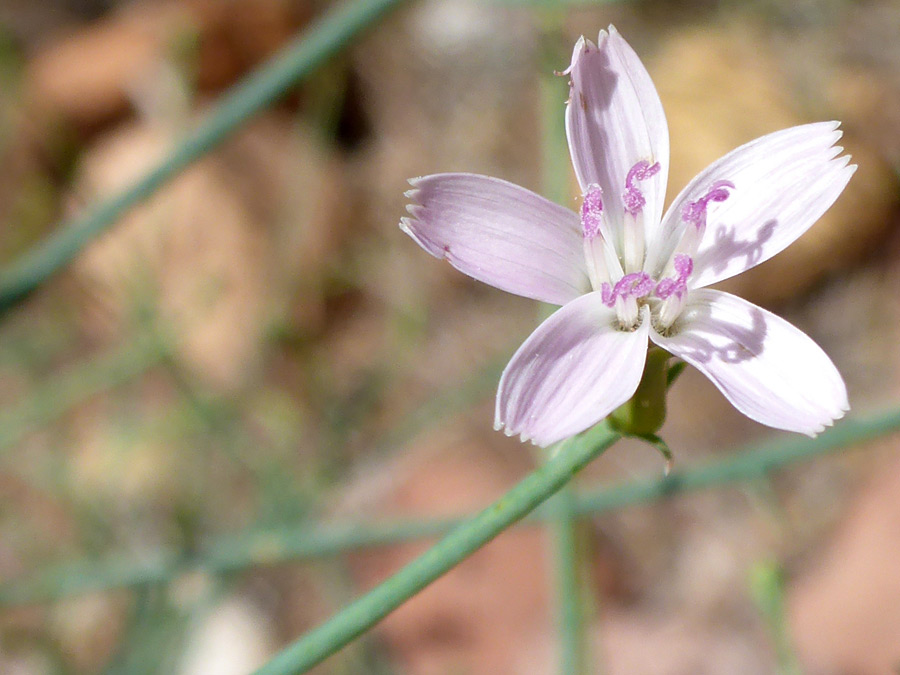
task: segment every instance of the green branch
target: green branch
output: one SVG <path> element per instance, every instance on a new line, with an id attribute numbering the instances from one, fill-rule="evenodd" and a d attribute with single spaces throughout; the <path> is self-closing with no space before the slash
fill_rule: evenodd
<path id="1" fill-rule="evenodd" d="M 85 245 L 111 225 L 128 210 L 147 198 L 186 167 L 220 143 L 243 123 L 282 96 L 295 84 L 309 75 L 321 64 L 344 48 L 350 40 L 403 0 L 351 0 L 337 5 L 314 23 L 279 54 L 227 92 L 207 119 L 191 133 L 162 161 L 132 186 L 61 226 L 56 233 L 21 257 L 0 274 L 0 313 L 6 311 L 72 260 Z"/>
<path id="2" fill-rule="evenodd" d="M 347 551 L 389 545 L 402 541 L 433 538 L 444 534 L 466 521 L 467 517 L 449 517 L 437 519 L 413 519 L 297 527 L 233 535 L 204 546 L 195 559 L 168 552 L 138 564 L 128 555 L 53 566 L 24 579 L 0 585 L 0 605 L 8 606 L 50 601 L 79 593 L 170 582 L 180 574 L 200 570 L 213 574 L 235 572 L 254 566 L 279 564 L 289 561 L 334 556 Z M 900 407 L 859 419 L 848 419 L 814 439 L 793 436 L 750 446 L 727 457 L 699 467 L 673 471 L 670 475 L 602 487 L 574 498 L 573 512 L 585 515 L 598 514 L 674 496 L 679 494 L 758 478 L 785 467 L 900 431 Z M 542 506 L 528 522 L 540 522 L 555 518 L 556 514 Z"/>
<path id="3" fill-rule="evenodd" d="M 9 406 L 0 413 L 0 458 L 4 457 L 9 448 L 18 443 L 30 433 L 51 423 L 73 408 L 93 396 L 128 383 L 152 367 L 163 361 L 166 355 L 166 347 L 154 339 L 138 336 L 116 351 L 99 356 L 87 363 L 79 364 L 55 377 L 52 383 L 34 389 L 18 403 Z"/>
<path id="4" fill-rule="evenodd" d="M 256 675 L 278 675 L 304 672 L 319 663 L 378 622 L 397 607 L 455 566 L 526 515 L 568 483 L 574 475 L 620 437 L 604 423 L 583 435 L 562 443 L 552 458 L 525 478 L 492 505 L 456 527 L 435 545 L 387 580 L 349 605 L 328 621 L 290 645 L 257 671 Z"/>

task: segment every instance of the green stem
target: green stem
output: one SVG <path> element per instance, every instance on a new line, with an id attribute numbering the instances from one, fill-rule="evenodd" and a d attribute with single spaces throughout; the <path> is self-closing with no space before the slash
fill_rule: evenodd
<path id="1" fill-rule="evenodd" d="M 801 675 L 802 671 L 790 638 L 785 603 L 785 584 L 783 568 L 777 563 L 766 560 L 758 563 L 751 569 L 750 580 L 751 591 L 765 620 L 775 647 L 777 661 L 780 675 Z"/>
<path id="2" fill-rule="evenodd" d="M 277 675 L 303 672 L 320 662 L 378 622 L 394 609 L 519 520 L 560 489 L 580 470 L 619 438 L 605 423 L 589 432 L 562 444 L 555 456 L 524 479 L 491 506 L 461 524 L 430 549 L 380 585 L 351 604 L 331 619 L 289 646 L 257 671 L 256 675 Z"/>
<path id="3" fill-rule="evenodd" d="M 243 123 L 287 92 L 290 87 L 310 74 L 320 65 L 342 49 L 358 33 L 372 24 L 403 0 L 350 0 L 337 5 L 314 23 L 278 55 L 229 91 L 205 121 L 191 133 L 162 161 L 133 185 L 80 216 L 62 225 L 56 233 L 21 257 L 0 274 L 0 312 L 6 311 L 73 259 L 86 244 L 112 224 L 129 209 L 147 198 L 187 166 L 216 146 Z"/>
<path id="4" fill-rule="evenodd" d="M 546 506 L 554 513 L 550 526 L 554 544 L 554 564 L 560 658 L 560 674 L 565 675 L 580 675 L 586 672 L 586 646 L 584 621 L 586 614 L 578 552 L 576 501 L 571 486 L 564 486 Z"/>
<path id="5" fill-rule="evenodd" d="M 138 564 L 129 556 L 110 557 L 100 561 L 93 559 L 50 567 L 27 578 L 0 585 L 0 605 L 16 605 L 55 600 L 69 595 L 117 588 L 166 583 L 182 573 L 199 569 L 212 574 L 233 572 L 257 565 L 270 565 L 295 560 L 327 557 L 353 550 L 389 545 L 402 541 L 433 538 L 446 533 L 467 521 L 467 517 L 448 517 L 438 519 L 365 522 L 259 531 L 224 537 L 205 547 L 197 559 L 188 559 L 175 553 L 161 553 L 154 560 Z M 699 467 L 674 471 L 669 475 L 605 486 L 574 498 L 573 511 L 577 515 L 599 514 L 675 496 L 682 493 L 721 486 L 725 484 L 757 479 L 779 469 L 887 435 L 900 430 L 900 407 L 859 419 L 850 419 L 815 438 L 789 437 L 747 447 L 725 458 Z M 540 522 L 557 517 L 547 508 L 539 508 L 527 522 Z"/>
<path id="6" fill-rule="evenodd" d="M 543 192 L 549 198 L 566 207 L 572 208 L 572 170 L 566 146 L 565 104 L 568 93 L 567 79 L 553 73 L 565 67 L 567 56 L 564 46 L 567 42 L 562 33 L 562 15 L 557 11 L 549 11 L 542 16 L 541 62 L 540 70 L 543 74 L 539 81 L 541 121 L 541 159 Z"/>
<path id="7" fill-rule="evenodd" d="M 56 377 L 51 385 L 37 388 L 19 403 L 9 407 L 0 414 L 0 458 L 11 447 L 18 443 L 31 432 L 52 422 L 89 398 L 105 391 L 124 385 L 163 360 L 166 354 L 166 347 L 150 338 L 138 337 L 117 351 L 110 354 L 100 356 L 87 363 L 74 366 L 71 370 Z"/>

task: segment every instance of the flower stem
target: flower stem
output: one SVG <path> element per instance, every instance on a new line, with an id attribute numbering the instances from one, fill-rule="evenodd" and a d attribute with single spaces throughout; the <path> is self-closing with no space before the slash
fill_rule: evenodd
<path id="1" fill-rule="evenodd" d="M 434 546 L 386 581 L 355 601 L 329 620 L 290 645 L 257 671 L 255 675 L 278 675 L 304 672 L 320 662 L 375 624 L 400 605 L 533 510 L 541 503 L 561 489 L 577 473 L 619 438 L 605 423 L 582 435 L 561 444 L 557 453 L 547 462 L 524 479 L 492 505 L 461 524 Z"/>

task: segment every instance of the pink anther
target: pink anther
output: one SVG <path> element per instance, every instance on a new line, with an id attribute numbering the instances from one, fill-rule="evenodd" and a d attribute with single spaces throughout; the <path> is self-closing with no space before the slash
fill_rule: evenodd
<path id="1" fill-rule="evenodd" d="M 661 299 L 666 299 L 673 295 L 680 300 L 684 297 L 687 292 L 687 287 L 686 282 L 693 270 L 693 260 L 689 256 L 682 254 L 677 254 L 674 259 L 674 266 L 677 276 L 662 279 L 657 285 L 655 291 L 655 295 Z"/>
<path id="2" fill-rule="evenodd" d="M 609 307 L 614 307 L 618 298 L 626 299 L 630 297 L 635 298 L 639 298 L 647 295 L 654 290 L 654 283 L 651 277 L 644 272 L 637 272 L 624 275 L 612 288 L 609 283 L 604 283 L 601 288 L 601 298 L 603 303 Z"/>
<path id="3" fill-rule="evenodd" d="M 596 238 L 601 233 L 602 214 L 603 210 L 602 191 L 598 185 L 590 185 L 584 197 L 581 212 L 581 220 L 584 237 L 589 240 Z"/>
<path id="4" fill-rule="evenodd" d="M 689 202 L 684 205 L 681 216 L 683 221 L 695 225 L 698 229 L 706 226 L 706 213 L 709 202 L 724 202 L 730 195 L 729 191 L 735 188 L 734 184 L 726 180 L 719 180 L 712 184 L 706 194 L 696 201 Z"/>
<path id="5" fill-rule="evenodd" d="M 641 160 L 631 167 L 626 176 L 625 185 L 625 190 L 622 195 L 625 211 L 634 216 L 641 212 L 646 203 L 646 201 L 640 189 L 635 185 L 635 181 L 643 181 L 650 178 L 658 173 L 661 169 L 661 165 L 657 162 L 651 165 L 649 161 L 645 160 Z"/>

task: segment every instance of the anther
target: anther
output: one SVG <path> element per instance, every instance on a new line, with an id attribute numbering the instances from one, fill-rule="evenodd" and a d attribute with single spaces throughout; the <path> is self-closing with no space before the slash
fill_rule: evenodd
<path id="1" fill-rule="evenodd" d="M 655 291 L 655 295 L 661 299 L 666 299 L 673 295 L 679 300 L 683 299 L 687 292 L 687 287 L 686 283 L 688 278 L 693 271 L 693 261 L 690 256 L 682 254 L 676 254 L 673 263 L 677 276 L 662 279 L 657 285 Z"/>
<path id="2" fill-rule="evenodd" d="M 726 180 L 721 180 L 713 183 L 705 195 L 696 201 L 686 203 L 682 209 L 681 217 L 684 222 L 692 224 L 699 229 L 704 228 L 706 224 L 706 213 L 709 202 L 724 202 L 730 195 L 729 191 L 735 188 L 734 184 Z"/>
<path id="3" fill-rule="evenodd" d="M 617 299 L 640 298 L 647 295 L 653 291 L 654 287 L 654 281 L 647 273 L 641 272 L 626 274 L 612 288 L 608 283 L 604 283 L 601 288 L 601 299 L 604 304 L 609 307 L 614 307 Z"/>
<path id="4" fill-rule="evenodd" d="M 602 195 L 602 189 L 597 185 L 591 185 L 586 192 L 582 206 L 581 213 L 581 219 L 584 237 L 590 240 L 600 235 L 601 229 L 603 208 Z"/>
<path id="5" fill-rule="evenodd" d="M 643 181 L 650 178 L 658 173 L 661 168 L 660 164 L 657 162 L 651 165 L 649 161 L 645 160 L 641 160 L 631 167 L 626 176 L 625 187 L 622 197 L 626 212 L 634 216 L 641 212 L 646 203 L 646 200 L 641 191 L 635 184 L 636 181 Z"/>

